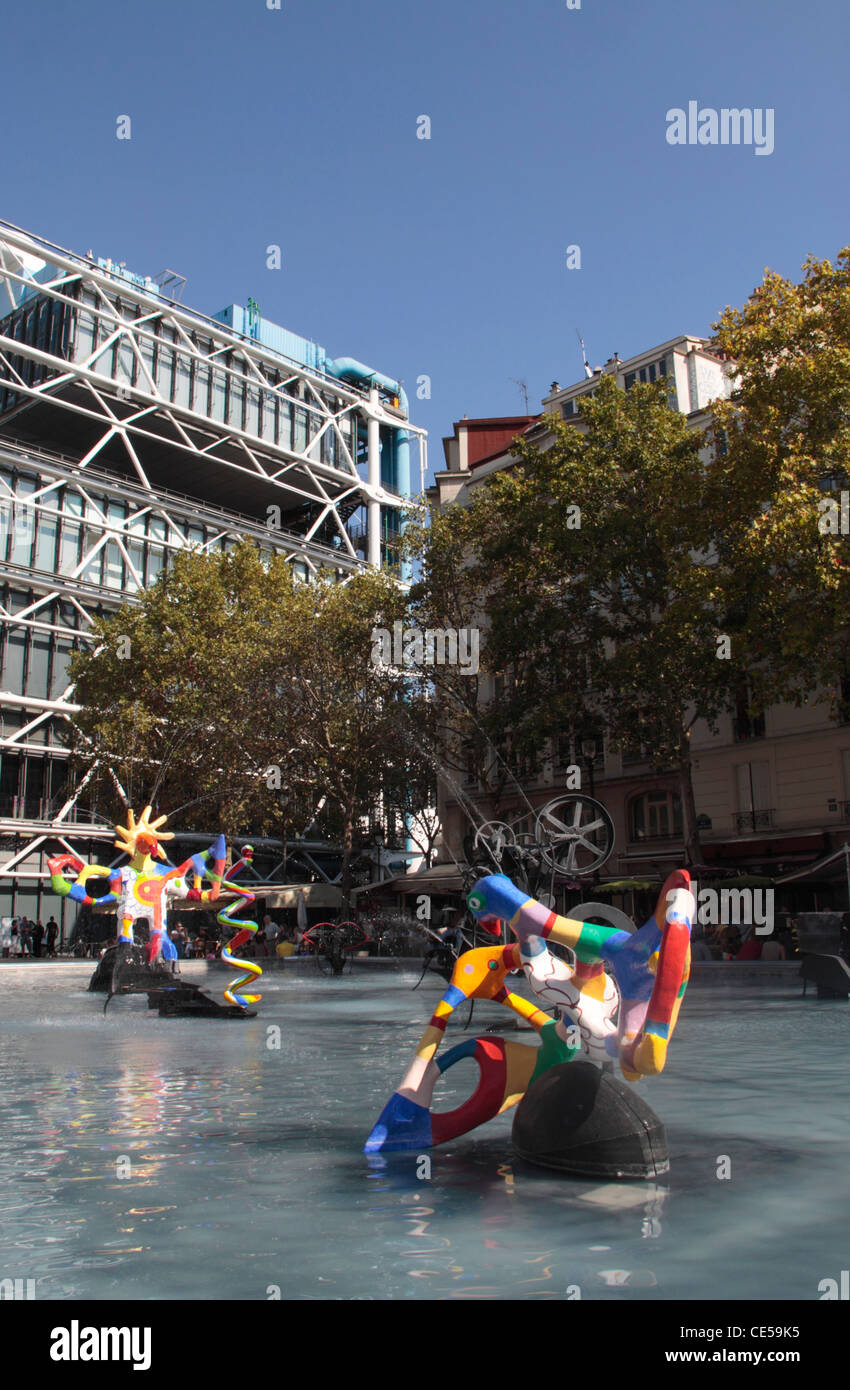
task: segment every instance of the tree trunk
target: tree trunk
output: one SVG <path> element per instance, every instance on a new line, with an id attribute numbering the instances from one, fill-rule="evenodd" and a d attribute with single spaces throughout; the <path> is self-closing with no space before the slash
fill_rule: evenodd
<path id="1" fill-rule="evenodd" d="M 352 881 L 350 868 L 353 846 L 353 834 L 354 824 L 352 814 L 346 810 L 344 823 L 343 846 L 343 855 L 340 882 L 343 912 L 345 919 L 351 916 L 351 900 Z"/>
<path id="2" fill-rule="evenodd" d="M 678 750 L 678 764 L 683 820 L 684 843 L 686 864 L 690 865 L 701 862 L 702 852 L 698 827 L 693 784 L 693 771 L 690 742 L 690 732 L 682 729 Z"/>

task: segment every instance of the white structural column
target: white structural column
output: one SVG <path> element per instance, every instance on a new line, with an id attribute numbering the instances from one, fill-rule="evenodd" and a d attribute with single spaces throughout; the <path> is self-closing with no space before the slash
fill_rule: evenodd
<path id="1" fill-rule="evenodd" d="M 369 489 L 367 509 L 368 529 L 368 564 L 375 568 L 380 568 L 381 556 L 380 550 L 381 536 L 381 507 L 376 495 L 381 485 L 380 456 L 380 440 L 378 412 L 380 408 L 379 398 L 377 389 L 373 387 L 369 395 L 368 434 L 368 483 Z"/>

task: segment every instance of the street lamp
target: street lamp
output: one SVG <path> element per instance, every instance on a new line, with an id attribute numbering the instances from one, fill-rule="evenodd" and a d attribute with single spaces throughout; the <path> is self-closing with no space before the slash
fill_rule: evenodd
<path id="1" fill-rule="evenodd" d="M 382 853 L 385 843 L 384 831 L 382 826 L 376 826 L 373 831 L 372 839 L 377 851 L 377 882 L 382 881 L 383 875 L 383 857 Z"/>
<path id="2" fill-rule="evenodd" d="M 581 750 L 587 766 L 589 781 L 589 787 L 591 799 L 595 796 L 594 775 L 594 764 L 596 755 L 597 745 L 595 739 L 584 739 L 581 744 Z"/>

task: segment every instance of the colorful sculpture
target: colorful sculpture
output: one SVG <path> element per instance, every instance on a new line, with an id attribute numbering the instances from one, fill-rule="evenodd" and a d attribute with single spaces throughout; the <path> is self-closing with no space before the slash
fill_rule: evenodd
<path id="1" fill-rule="evenodd" d="M 168 819 L 164 814 L 151 821 L 151 806 L 147 806 L 137 822 L 132 809 L 128 809 L 126 827 L 117 824 L 115 847 L 129 855 L 129 862 L 117 869 L 96 864 L 87 865 L 69 853 L 47 859 L 53 891 L 84 905 L 115 905 L 118 919 L 118 945 L 134 945 L 133 923 L 146 918 L 149 924 L 147 964 L 153 968 L 161 959 L 174 960 L 177 952 L 167 933 L 167 910 L 173 901 L 216 902 L 223 884 L 250 903 L 256 895 L 231 881 L 234 874 L 251 859 L 254 850 L 246 845 L 240 858 L 225 875 L 226 849 L 224 836 L 219 835 L 209 850 L 194 854 L 176 867 L 168 860 L 162 843 L 174 838 L 173 833 L 161 829 Z M 232 913 L 240 905 L 238 901 L 217 912 L 217 921 L 240 929 L 222 953 L 222 958 L 245 972 L 224 991 L 227 1003 L 242 1005 L 259 1000 L 259 995 L 242 995 L 236 991 L 263 972 L 257 964 L 235 958 L 232 953 L 257 930 L 257 924 L 235 918 Z M 108 879 L 110 892 L 94 899 L 85 891 L 88 880 L 99 877 Z M 67 868 L 72 869 L 76 878 L 72 883 L 64 876 Z M 211 889 L 200 888 L 205 877 L 213 882 Z"/>
<path id="2" fill-rule="evenodd" d="M 601 1067 L 606 1058 L 617 1058 L 623 1076 L 630 1082 L 662 1072 L 687 983 L 690 964 L 690 928 L 696 910 L 687 871 L 679 870 L 666 879 L 655 912 L 635 934 L 561 917 L 527 896 L 502 874 L 485 877 L 476 884 L 466 901 L 481 927 L 498 937 L 506 921 L 518 939 L 511 944 L 479 948 L 459 956 L 448 988 L 435 1011 L 401 1085 L 384 1108 L 365 1146 L 366 1153 L 420 1149 L 443 1143 L 469 1131 L 518 1103 L 532 1084 L 550 1068 L 580 1058 Z M 528 1021 L 541 1037 L 539 1049 L 489 1036 L 467 1039 L 441 1057 L 436 1056 L 450 1014 L 468 999 L 489 999 L 503 1004 Z M 431 1099 L 438 1076 L 466 1056 L 476 1059 L 480 1070 L 479 1086 L 464 1104 L 449 1113 L 431 1113 Z M 534 993 L 547 1003 L 560 1006 L 557 1020 L 506 987 L 507 974 L 522 968 Z M 547 940 L 572 949 L 576 963 L 568 963 L 548 951 Z"/>

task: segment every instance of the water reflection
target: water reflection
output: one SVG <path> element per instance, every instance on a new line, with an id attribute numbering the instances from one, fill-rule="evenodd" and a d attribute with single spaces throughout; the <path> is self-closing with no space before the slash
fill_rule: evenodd
<path id="1" fill-rule="evenodd" d="M 850 1199 L 846 1156 L 850 1127 L 850 1077 L 823 1061 L 843 1045 L 846 1016 L 780 998 L 689 994 L 669 1071 L 652 1088 L 650 1100 L 667 1125 L 673 1164 L 663 1183 L 595 1183 L 564 1178 L 513 1159 L 508 1116 L 429 1155 L 428 1175 L 417 1154 L 363 1156 L 362 1143 L 434 1001 L 428 981 L 414 997 L 393 976 L 346 977 L 335 990 L 306 978 L 281 979 L 260 1019 L 233 1028 L 205 1020 L 160 1020 L 136 1000 L 115 1001 L 104 1020 L 100 1001 L 83 993 L 88 969 L 0 967 L 0 1273 L 37 1279 L 37 1298 L 266 1298 L 271 1285 L 286 1299 L 347 1298 L 507 1299 L 816 1298 L 823 1271 L 846 1265 L 843 1216 Z M 790 1027 L 799 1041 L 791 1075 L 780 1042 Z M 266 1027 L 274 1022 L 282 1029 L 280 1051 L 265 1049 Z M 717 1154 L 730 1155 L 732 1180 L 718 1182 Z"/>

